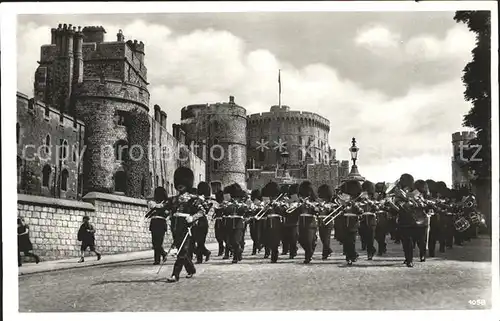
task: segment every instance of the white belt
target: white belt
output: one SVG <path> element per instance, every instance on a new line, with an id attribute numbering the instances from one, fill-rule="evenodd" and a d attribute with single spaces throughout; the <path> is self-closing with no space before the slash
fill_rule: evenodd
<path id="1" fill-rule="evenodd" d="M 359 215 L 350 213 L 345 213 L 344 216 L 351 217 L 356 217 Z"/>
<path id="2" fill-rule="evenodd" d="M 233 215 L 229 215 L 231 216 L 226 216 L 226 218 L 239 218 L 243 219 L 243 216 Z"/>
<path id="3" fill-rule="evenodd" d="M 166 218 L 161 216 L 152 216 L 151 219 L 159 219 L 166 220 Z"/>
<path id="4" fill-rule="evenodd" d="M 327 215 L 320 215 L 317 217 L 321 218 L 325 218 L 329 216 Z"/>
<path id="5" fill-rule="evenodd" d="M 303 214 L 300 214 L 300 216 L 309 217 L 314 217 L 316 216 L 312 214 L 308 214 L 307 213 Z"/>
<path id="6" fill-rule="evenodd" d="M 178 212 L 180 213 L 175 213 L 174 216 L 177 217 L 182 217 L 186 218 L 191 216 L 191 215 L 186 213 L 182 213 Z"/>
<path id="7" fill-rule="evenodd" d="M 222 220 L 222 217 L 216 217 L 215 220 Z"/>
<path id="8" fill-rule="evenodd" d="M 268 214 L 267 216 L 268 218 L 275 217 L 280 217 L 281 219 L 281 215 L 277 214 Z"/>
<path id="9" fill-rule="evenodd" d="M 370 212 L 365 212 L 361 215 L 366 216 L 376 216 L 374 213 Z"/>

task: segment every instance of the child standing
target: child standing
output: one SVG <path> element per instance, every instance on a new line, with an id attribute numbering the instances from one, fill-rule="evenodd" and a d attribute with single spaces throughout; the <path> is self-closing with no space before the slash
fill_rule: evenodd
<path id="1" fill-rule="evenodd" d="M 90 218 L 87 216 L 83 216 L 83 223 L 80 228 L 78 232 L 78 240 L 82 242 L 81 247 L 81 259 L 77 262 L 81 263 L 84 262 L 84 254 L 86 249 L 89 248 L 91 252 L 95 253 L 97 257 L 97 261 L 101 259 L 101 254 L 96 251 L 95 246 L 95 229 L 91 223 L 90 225 Z"/>

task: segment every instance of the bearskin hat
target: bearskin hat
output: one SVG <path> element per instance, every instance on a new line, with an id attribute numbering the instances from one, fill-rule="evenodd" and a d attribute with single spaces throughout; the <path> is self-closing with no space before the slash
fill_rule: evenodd
<path id="1" fill-rule="evenodd" d="M 298 193 L 300 197 L 308 197 L 312 200 L 316 199 L 315 198 L 315 194 L 312 185 L 310 181 L 303 181 L 299 186 L 299 188 Z"/>
<path id="2" fill-rule="evenodd" d="M 278 195 L 279 197 L 280 192 L 278 184 L 275 182 L 270 182 L 266 184 L 262 190 L 262 195 L 263 197 L 276 198 Z"/>
<path id="3" fill-rule="evenodd" d="M 343 183 L 342 187 L 341 185 L 341 190 L 342 192 L 354 197 L 358 196 L 362 191 L 362 189 L 361 185 L 359 181 L 351 180 Z"/>
<path id="4" fill-rule="evenodd" d="M 225 187 L 224 190 L 224 194 L 230 194 L 231 196 L 231 198 L 239 198 L 243 196 L 244 194 L 244 192 L 239 184 L 235 183 Z"/>
<path id="5" fill-rule="evenodd" d="M 251 196 L 251 200 L 254 201 L 256 199 L 260 200 L 262 199 L 261 195 L 261 191 L 258 189 L 254 189 L 253 191 L 252 189 Z"/>
<path id="6" fill-rule="evenodd" d="M 154 201 L 157 202 L 162 202 L 166 200 L 167 200 L 168 196 L 167 191 L 166 193 L 166 189 L 160 186 L 156 188 L 154 192 Z"/>
<path id="7" fill-rule="evenodd" d="M 209 184 L 206 182 L 200 182 L 197 187 L 197 189 L 198 195 L 202 195 L 206 197 L 210 197 L 211 193 L 211 189 Z"/>
<path id="8" fill-rule="evenodd" d="M 416 180 L 414 184 L 415 189 L 417 189 L 420 193 L 427 194 L 428 190 L 428 188 L 427 183 L 423 180 Z"/>
<path id="9" fill-rule="evenodd" d="M 375 185 L 370 181 L 364 181 L 362 185 L 362 191 L 364 191 L 368 193 L 370 195 L 374 195 L 375 193 Z"/>
<path id="10" fill-rule="evenodd" d="M 186 167 L 180 167 L 175 170 L 174 175 L 174 185 L 177 190 L 181 185 L 187 187 L 185 188 L 189 191 L 193 187 L 194 179 L 194 175 L 191 169 Z"/>
<path id="11" fill-rule="evenodd" d="M 329 201 L 331 200 L 333 196 L 333 192 L 330 186 L 326 184 L 322 184 L 324 185 L 319 186 L 318 191 L 318 197 L 324 200 L 328 200 Z"/>
<path id="12" fill-rule="evenodd" d="M 448 192 L 447 189 L 448 189 L 446 185 L 447 184 L 442 181 L 437 181 L 435 185 L 436 192 L 444 196 Z"/>
<path id="13" fill-rule="evenodd" d="M 298 194 L 299 185 L 297 184 L 293 184 L 289 187 L 288 191 L 288 193 L 291 197 L 291 195 Z"/>
<path id="14" fill-rule="evenodd" d="M 375 184 L 375 191 L 378 193 L 384 193 L 386 191 L 386 187 L 385 182 L 379 182 Z"/>
<path id="15" fill-rule="evenodd" d="M 402 174 L 399 180 L 399 184 L 401 188 L 408 188 L 412 190 L 413 190 L 414 180 L 413 176 L 409 174 L 405 173 L 406 174 Z"/>
<path id="16" fill-rule="evenodd" d="M 224 192 L 221 190 L 219 190 L 219 191 L 215 193 L 215 198 L 218 203 L 222 203 L 224 200 Z"/>
<path id="17" fill-rule="evenodd" d="M 429 179 L 425 181 L 427 185 L 429 192 L 431 196 L 436 197 L 437 189 L 436 182 L 434 180 L 430 179 Z"/>

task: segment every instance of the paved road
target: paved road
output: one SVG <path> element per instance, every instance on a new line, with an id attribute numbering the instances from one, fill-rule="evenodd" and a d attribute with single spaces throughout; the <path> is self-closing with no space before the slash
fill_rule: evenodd
<path id="1" fill-rule="evenodd" d="M 160 275 L 156 274 L 158 266 L 152 266 L 152 260 L 131 262 L 23 276 L 19 277 L 20 312 L 95 312 L 118 311 L 166 311 L 306 310 L 426 309 L 478 309 L 491 307 L 491 241 L 487 239 L 476 239 L 462 247 L 457 247 L 424 263 L 416 262 L 414 269 L 404 267 L 401 246 L 390 243 L 387 255 L 367 261 L 364 252 L 355 266 L 347 267 L 341 254 L 341 247 L 334 241 L 334 255 L 327 261 L 322 261 L 320 252 L 315 254 L 315 260 L 309 265 L 302 264 L 302 251 L 297 259 L 291 261 L 282 255 L 278 263 L 272 264 L 262 258 L 263 254 L 252 256 L 245 250 L 243 261 L 237 264 L 215 257 L 211 261 L 197 266 L 198 272 L 194 279 L 184 279 L 185 271 L 178 283 L 168 284 L 163 282 L 172 270 L 172 261 L 166 264 Z M 470 305 L 468 300 L 486 300 L 486 306 Z"/>

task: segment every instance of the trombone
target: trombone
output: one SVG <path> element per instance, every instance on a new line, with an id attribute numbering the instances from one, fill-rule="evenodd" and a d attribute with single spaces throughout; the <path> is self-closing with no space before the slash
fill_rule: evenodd
<path id="1" fill-rule="evenodd" d="M 285 193 L 281 193 L 277 198 L 266 205 L 253 217 L 257 220 L 260 220 L 265 214 L 270 207 L 270 206 L 276 202 L 285 195 Z"/>
<path id="2" fill-rule="evenodd" d="M 296 210 L 297 209 L 305 203 L 310 197 L 309 196 L 302 200 L 300 200 L 296 203 L 297 204 L 293 206 L 286 210 L 286 213 L 289 214 Z"/>
<path id="3" fill-rule="evenodd" d="M 331 223 L 334 220 L 342 213 L 340 210 L 346 207 L 347 204 L 341 204 L 324 218 L 323 219 L 324 224 L 327 225 Z M 352 200 L 351 202 L 355 202 L 358 198 L 367 196 L 366 192 L 362 192 L 362 193 Z"/>

